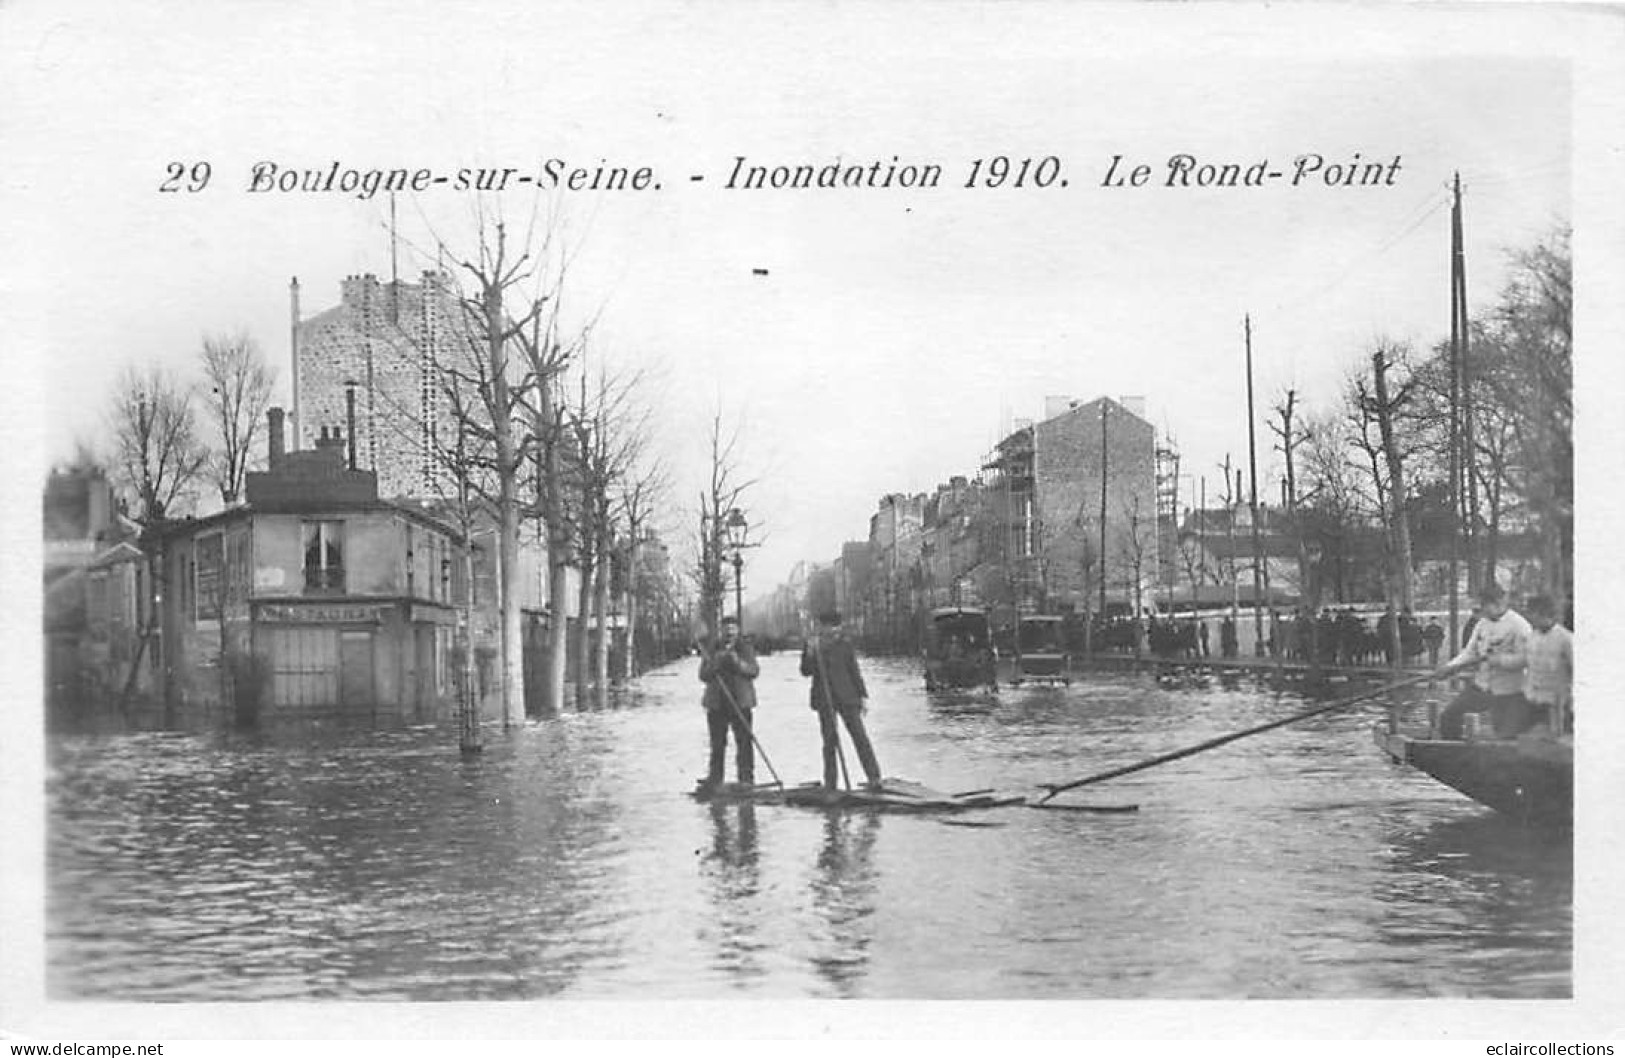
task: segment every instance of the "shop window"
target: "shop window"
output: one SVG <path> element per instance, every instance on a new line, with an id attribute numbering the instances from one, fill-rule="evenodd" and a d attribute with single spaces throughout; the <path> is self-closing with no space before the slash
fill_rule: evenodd
<path id="1" fill-rule="evenodd" d="M 345 590 L 344 535 L 344 523 L 340 521 L 308 521 L 303 523 L 304 557 L 303 561 L 305 590 L 310 592 L 341 593 Z"/>
<path id="2" fill-rule="evenodd" d="M 198 537 L 194 542 L 193 569 L 193 620 L 214 620 L 221 616 L 224 604 L 223 584 L 224 566 L 224 543 L 222 534 L 214 533 Z"/>

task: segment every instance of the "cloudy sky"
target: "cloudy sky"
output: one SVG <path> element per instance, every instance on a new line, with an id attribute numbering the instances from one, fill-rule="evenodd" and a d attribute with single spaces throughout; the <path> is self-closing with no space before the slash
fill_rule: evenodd
<path id="1" fill-rule="evenodd" d="M 287 281 L 298 275 L 307 316 L 334 303 L 344 274 L 391 270 L 386 198 L 250 192 L 251 167 L 509 167 L 535 174 L 545 161 L 651 167 L 660 190 L 545 195 L 572 260 L 565 312 L 598 319 L 593 356 L 644 368 L 675 478 L 673 523 L 695 503 L 712 412 L 740 425 L 743 469 L 760 480 L 746 499 L 765 537 L 753 591 L 865 534 L 877 498 L 967 474 L 1014 419 L 1038 415 L 1046 396 L 1143 395 L 1150 419 L 1183 450 L 1187 497 L 1225 458 L 1246 459 L 1242 318 L 1251 313 L 1259 404 L 1295 384 L 1312 408 L 1332 401 L 1342 378 L 1380 337 L 1426 345 L 1448 333 L 1448 181 L 1459 170 L 1465 190 L 1470 298 L 1482 306 L 1500 286 L 1505 254 L 1572 220 L 1576 55 L 1585 60 L 1583 27 L 1530 9 L 1489 5 L 1467 10 L 1065 7 L 1052 4 L 682 5 L 597 26 L 578 8 L 355 3 L 304 7 L 54 8 L 26 4 L 12 13 L 7 177 L 26 203 L 14 218 L 36 247 L 20 276 L 39 422 L 37 471 L 102 432 L 110 382 L 121 363 L 159 360 L 190 368 L 204 332 L 247 329 L 288 376 Z M 740 155 L 753 165 L 935 163 L 943 173 L 936 189 L 727 190 L 726 177 Z M 472 232 L 473 198 L 444 185 L 397 199 L 403 275 L 415 275 L 435 231 L 454 244 Z M 1168 160 L 1175 155 L 1284 172 L 1261 188 L 1167 188 Z M 997 157 L 1055 159 L 1050 187 L 965 188 L 973 163 Z M 1292 186 L 1295 158 L 1399 164 L 1379 186 L 1327 187 L 1321 175 Z M 160 192 L 170 163 L 212 167 L 204 191 Z M 543 196 L 519 185 L 484 204 L 521 223 Z M 1114 155 L 1151 169 L 1144 187 L 1102 187 Z"/>

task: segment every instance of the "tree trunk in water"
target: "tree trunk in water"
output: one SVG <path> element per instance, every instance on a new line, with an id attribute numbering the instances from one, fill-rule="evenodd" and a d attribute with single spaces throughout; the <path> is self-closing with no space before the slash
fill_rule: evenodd
<path id="1" fill-rule="evenodd" d="M 545 714 L 555 714 L 564 706 L 568 648 L 568 579 L 570 538 L 561 507 L 562 488 L 556 432 L 558 418 L 551 381 L 542 384 L 535 417 L 535 432 L 542 444 L 538 497 L 548 550 L 548 593 L 549 623 L 541 667 L 543 683 L 540 705 Z"/>
<path id="2" fill-rule="evenodd" d="M 479 712 L 479 704 L 474 695 L 473 624 L 472 590 L 475 573 L 472 542 L 466 542 L 463 549 L 464 569 L 464 596 L 460 609 L 460 627 L 457 634 L 458 660 L 455 676 L 459 727 L 459 749 L 465 754 L 479 753 L 483 748 Z"/>
<path id="3" fill-rule="evenodd" d="M 593 535 L 590 526 L 581 527 L 581 545 L 579 553 L 579 569 L 577 634 L 574 646 L 575 672 L 575 697 L 578 707 L 585 707 L 589 700 L 588 692 L 591 669 L 590 642 L 594 579 L 598 556 L 593 553 L 592 541 Z"/>
<path id="4" fill-rule="evenodd" d="M 626 616 L 625 647 L 622 660 L 622 679 L 629 680 L 639 675 L 639 668 L 636 658 L 638 605 L 637 564 L 639 555 L 637 541 L 637 532 L 634 527 L 628 547 L 627 575 L 625 579 L 626 589 Z"/>
<path id="5" fill-rule="evenodd" d="M 1390 579 L 1390 606 L 1394 607 L 1395 617 L 1390 626 L 1390 655 L 1396 668 L 1403 665 L 1403 654 L 1399 632 L 1399 614 L 1412 610 L 1414 597 L 1412 579 L 1412 551 L 1408 515 L 1405 507 L 1407 494 L 1403 466 L 1393 429 L 1393 409 L 1389 402 L 1386 377 L 1387 363 L 1380 349 L 1373 357 L 1376 411 L 1384 455 L 1389 472 L 1389 522 L 1394 551 L 1394 562 Z"/>
<path id="6" fill-rule="evenodd" d="M 609 654 L 612 634 L 609 609 L 610 593 L 610 542 L 606 524 L 600 511 L 600 529 L 596 551 L 599 558 L 594 567 L 594 610 L 596 633 L 594 644 L 594 676 L 596 704 L 601 707 L 606 704 L 609 679 Z"/>
<path id="7" fill-rule="evenodd" d="M 557 551 L 550 555 L 549 588 L 550 624 L 546 649 L 545 669 L 547 682 L 544 691 L 543 708 L 556 713 L 565 703 L 565 688 L 568 663 L 568 595 L 569 591 L 568 576 L 569 567 L 566 546 L 561 542 Z"/>
<path id="8" fill-rule="evenodd" d="M 501 281 L 494 279 L 486 283 L 483 300 L 492 390 L 492 428 L 498 484 L 498 602 L 500 617 L 500 684 L 504 723 L 510 725 L 524 721 L 523 680 L 523 629 L 518 597 L 518 552 L 519 518 L 517 488 L 518 467 L 515 452 L 503 332 L 505 324 Z"/>

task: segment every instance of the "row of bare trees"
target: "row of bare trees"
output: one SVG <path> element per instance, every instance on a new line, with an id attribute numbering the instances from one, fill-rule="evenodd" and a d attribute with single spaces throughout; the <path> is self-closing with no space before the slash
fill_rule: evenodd
<path id="1" fill-rule="evenodd" d="M 612 679 L 635 673 L 630 656 L 617 674 L 609 671 L 614 595 L 627 599 L 625 632 L 629 656 L 636 637 L 639 549 L 665 499 L 669 472 L 655 447 L 645 371 L 618 367 L 592 349 L 592 322 L 571 329 L 561 312 L 569 261 L 550 231 L 537 239 L 534 224 L 516 241 L 503 220 L 482 218 L 472 253 L 459 253 L 437 237 L 434 258 L 455 263 L 455 272 L 442 273 L 452 317 L 442 331 L 416 332 L 397 326 L 396 339 L 415 350 L 438 395 L 426 423 L 417 409 L 394 407 L 386 418 L 400 429 L 396 443 L 418 447 L 436 471 L 428 479 L 467 541 L 470 569 L 476 537 L 494 534 L 501 704 L 505 723 L 518 723 L 525 715 L 521 550 L 527 538 L 547 554 L 548 623 L 540 653 L 538 704 L 546 712 L 564 705 L 571 644 L 566 614 L 572 568 L 577 573 L 576 701 L 602 700 Z M 460 656 L 468 666 L 467 618 Z"/>
<path id="2" fill-rule="evenodd" d="M 194 510 L 200 487 L 214 487 L 223 503 L 232 503 L 240 496 L 245 475 L 253 464 L 253 455 L 274 382 L 274 373 L 254 339 L 242 333 L 205 335 L 198 356 L 199 376 L 190 380 L 160 364 L 128 365 L 117 376 L 107 422 L 112 448 L 110 461 L 113 477 L 131 503 L 128 514 L 144 527 Z M 95 445 L 82 446 L 94 453 Z"/>
<path id="3" fill-rule="evenodd" d="M 1560 231 L 1514 257 L 1511 278 L 1489 310 L 1468 322 L 1464 355 L 1454 355 L 1447 341 L 1420 354 L 1408 344 L 1386 340 L 1376 343 L 1366 363 L 1351 372 L 1337 403 L 1307 413 L 1296 390 L 1287 390 L 1274 405 L 1271 427 L 1284 460 L 1286 527 L 1299 540 L 1299 562 L 1306 603 L 1317 608 L 1325 596 L 1342 600 L 1369 526 L 1379 530 L 1381 582 L 1388 602 L 1397 609 L 1415 605 L 1417 549 L 1439 556 L 1456 536 L 1470 591 L 1496 575 L 1503 541 L 1510 532 L 1529 534 L 1539 543 L 1539 587 L 1564 605 L 1573 590 L 1572 306 L 1569 236 Z M 1452 464 L 1461 478 L 1453 487 Z"/>

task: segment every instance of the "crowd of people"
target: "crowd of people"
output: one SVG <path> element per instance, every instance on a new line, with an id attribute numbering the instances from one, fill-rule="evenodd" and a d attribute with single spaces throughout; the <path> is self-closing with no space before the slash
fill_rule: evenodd
<path id="1" fill-rule="evenodd" d="M 1426 653 L 1429 665 L 1436 665 L 1446 633 L 1435 616 L 1422 623 L 1408 608 L 1396 614 L 1391 608 L 1372 621 L 1351 607 L 1323 608 L 1315 618 L 1302 606 L 1285 616 L 1272 608 L 1264 619 L 1264 655 L 1305 663 L 1317 656 L 1321 664 L 1329 666 L 1392 665 L 1398 655 L 1407 663 L 1417 663 Z M 1133 651 L 1142 628 L 1146 637 L 1143 646 L 1156 656 L 1175 658 L 1236 658 L 1241 654 L 1237 620 L 1228 614 L 1217 617 L 1148 614 L 1140 620 L 1119 616 L 1095 624 L 1095 642 L 1105 650 Z"/>

